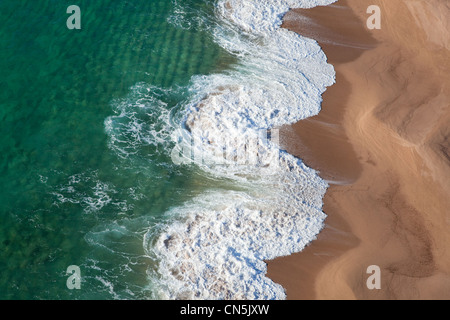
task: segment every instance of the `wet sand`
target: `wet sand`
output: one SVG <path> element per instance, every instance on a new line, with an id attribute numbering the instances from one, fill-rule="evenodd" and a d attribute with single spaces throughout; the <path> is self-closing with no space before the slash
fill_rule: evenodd
<path id="1" fill-rule="evenodd" d="M 331 184 L 324 199 L 324 211 L 328 216 L 325 228 L 314 242 L 302 252 L 268 262 L 268 276 L 285 287 L 289 299 L 450 299 L 450 47 L 450 4 L 445 0 L 341 0 L 331 6 L 291 10 L 284 18 L 283 27 L 317 40 L 336 69 L 336 83 L 325 92 L 321 113 L 317 116 L 282 129 L 281 142 L 286 150 L 302 159 Z M 367 267 L 377 264 L 381 269 L 381 290 L 369 290 L 366 285 Z M 366 27 L 367 9 L 371 4 L 381 7 L 381 30 L 370 30 Z"/>

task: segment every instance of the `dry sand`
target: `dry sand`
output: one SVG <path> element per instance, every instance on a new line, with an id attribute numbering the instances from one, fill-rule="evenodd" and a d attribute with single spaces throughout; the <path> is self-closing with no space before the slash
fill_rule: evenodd
<path id="1" fill-rule="evenodd" d="M 328 214 L 325 228 L 315 241 L 301 253 L 268 262 L 268 276 L 286 288 L 288 299 L 450 299 L 450 26 L 450 2 L 443 0 L 341 0 L 333 5 L 305 10 L 294 9 L 285 16 L 283 27 L 315 39 L 319 42 L 337 72 L 336 83 L 326 91 L 321 113 L 316 117 L 305 120 L 282 130 L 282 140 L 287 150 L 303 159 L 311 167 L 316 169 L 331 185 L 324 199 L 324 212 Z M 366 27 L 367 9 L 371 4 L 381 7 L 382 30 L 370 30 Z M 371 264 L 381 267 L 381 290 L 369 290 L 366 285 L 367 269 Z"/>

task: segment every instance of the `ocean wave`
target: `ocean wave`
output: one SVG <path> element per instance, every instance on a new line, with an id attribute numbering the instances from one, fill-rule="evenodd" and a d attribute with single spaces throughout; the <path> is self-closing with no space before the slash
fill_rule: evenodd
<path id="1" fill-rule="evenodd" d="M 164 152 L 168 147 L 173 126 L 170 119 L 170 111 L 165 100 L 161 97 L 166 97 L 170 94 L 169 89 L 163 89 L 143 83 L 138 83 L 132 88 L 130 93 L 126 98 L 114 100 L 112 104 L 115 115 L 108 117 L 105 121 L 104 127 L 109 139 L 109 148 L 115 152 L 118 157 L 127 159 L 134 155 L 149 155 L 141 151 L 145 147 L 153 147 L 158 152 Z"/>
<path id="2" fill-rule="evenodd" d="M 145 251 L 158 262 L 157 273 L 152 273 L 151 280 L 157 287 L 156 297 L 170 299 L 285 299 L 285 293 L 283 288 L 266 277 L 266 260 L 300 251 L 315 238 L 322 228 L 326 216 L 322 211 L 322 199 L 328 186 L 313 170 L 304 165 L 302 161 L 280 150 L 278 145 L 269 139 L 261 137 L 260 131 L 270 132 L 280 127 L 317 114 L 320 110 L 322 92 L 335 81 L 334 68 L 326 62 L 326 56 L 316 42 L 280 28 L 282 16 L 292 7 L 308 7 L 329 4 L 335 0 L 265 0 L 218 0 L 215 9 L 217 23 L 211 30 L 217 43 L 239 58 L 239 63 L 229 70 L 220 74 L 193 77 L 190 88 L 193 98 L 186 104 L 184 126 L 171 133 L 172 142 L 192 146 L 207 160 L 197 164 L 202 170 L 219 178 L 232 179 L 240 190 L 216 188 L 196 197 L 181 207 L 172 208 L 167 214 L 170 221 L 160 232 L 155 241 L 144 241 Z M 243 164 L 235 165 L 239 154 L 248 149 L 250 137 L 259 161 L 248 165 Z M 154 230 L 148 232 L 154 237 Z"/>

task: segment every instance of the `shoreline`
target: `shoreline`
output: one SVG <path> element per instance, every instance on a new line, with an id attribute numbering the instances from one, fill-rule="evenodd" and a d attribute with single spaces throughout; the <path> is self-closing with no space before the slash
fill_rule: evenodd
<path id="1" fill-rule="evenodd" d="M 438 0 L 428 2 L 375 0 L 340 0 L 330 6 L 307 9 L 292 9 L 284 18 L 283 27 L 318 41 L 336 71 L 336 83 L 324 92 L 322 110 L 319 115 L 281 129 L 281 143 L 288 152 L 300 158 L 331 185 L 324 198 L 324 211 L 328 216 L 325 227 L 315 240 L 302 252 L 268 262 L 267 276 L 285 288 L 289 299 L 450 299 L 450 235 L 446 232 L 450 225 L 449 207 L 450 179 L 450 122 L 448 64 L 450 43 L 448 39 L 449 25 L 446 21 L 449 13 L 444 1 Z M 378 5 L 382 11 L 382 29 L 369 31 L 364 21 L 370 16 L 365 11 L 369 5 Z M 367 268 L 370 264 L 381 267 L 381 290 L 367 290 Z"/>

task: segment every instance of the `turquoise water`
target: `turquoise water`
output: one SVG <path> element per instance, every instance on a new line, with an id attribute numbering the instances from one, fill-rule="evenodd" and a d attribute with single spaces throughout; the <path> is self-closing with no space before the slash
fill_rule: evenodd
<path id="1" fill-rule="evenodd" d="M 157 136 L 166 134 L 168 124 L 178 126 L 180 103 L 190 94 L 186 88 L 192 75 L 216 73 L 234 62 L 233 58 L 213 42 L 211 33 L 207 32 L 213 7 L 212 1 L 194 0 L 98 0 L 94 1 L 28 0 L 1 0 L 0 5 L 0 87 L 0 299 L 143 299 L 152 297 L 152 287 L 146 274 L 152 267 L 152 261 L 143 254 L 143 237 L 150 227 L 156 230 L 168 208 L 182 203 L 204 189 L 207 182 L 191 168 L 171 166 L 167 142 L 157 141 Z M 67 7 L 74 4 L 81 8 L 82 30 L 70 30 L 66 28 Z M 80 265 L 82 281 L 80 290 L 68 290 L 66 270 L 69 265 Z"/>

